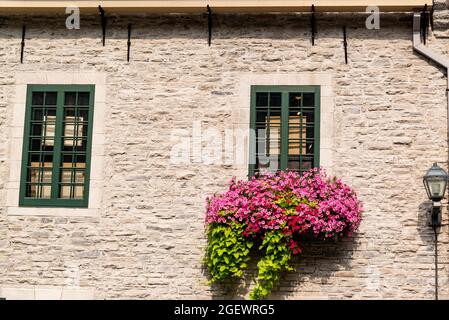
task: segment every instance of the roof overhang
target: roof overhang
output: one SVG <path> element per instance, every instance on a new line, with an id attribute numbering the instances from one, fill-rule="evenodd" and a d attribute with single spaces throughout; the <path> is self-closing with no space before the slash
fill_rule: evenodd
<path id="1" fill-rule="evenodd" d="M 423 8 L 426 2 L 429 8 L 433 5 L 431 0 L 314 0 L 211 0 L 207 1 L 195 0 L 173 0 L 121 1 L 117 0 L 103 1 L 92 1 L 88 0 L 74 1 L 40 1 L 36 0 L 22 1 L 0 1 L 0 13 L 64 13 L 67 7 L 75 6 L 79 7 L 82 12 L 97 12 L 99 4 L 110 13 L 203 13 L 208 4 L 217 13 L 262 13 L 285 12 L 310 12 L 313 4 L 317 12 L 365 12 L 367 7 L 374 4 L 380 8 L 382 12 L 410 12 Z"/>

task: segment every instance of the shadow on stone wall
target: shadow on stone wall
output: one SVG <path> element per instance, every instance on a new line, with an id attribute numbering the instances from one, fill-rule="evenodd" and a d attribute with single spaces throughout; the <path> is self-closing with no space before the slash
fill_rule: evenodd
<path id="1" fill-rule="evenodd" d="M 248 39 L 310 39 L 310 14 L 214 14 L 213 19 L 213 41 L 239 38 L 243 40 Z M 109 14 L 106 32 L 106 47 L 111 45 L 107 40 L 126 40 L 128 35 L 127 30 L 128 23 L 133 25 L 132 41 L 143 39 L 157 40 L 164 39 L 207 39 L 207 14 L 196 14 L 188 15 L 178 14 L 164 15 L 148 14 L 124 16 Z M 365 23 L 368 14 L 344 13 L 336 14 L 318 13 L 316 19 L 317 32 L 316 37 L 317 43 L 326 39 L 343 39 L 342 27 L 347 26 L 349 40 L 354 39 L 372 39 L 411 40 L 412 14 L 400 14 L 382 13 L 380 30 L 367 30 Z M 66 15 L 32 15 L 25 18 L 19 15 L 5 16 L 0 15 L 0 39 L 20 38 L 23 24 L 27 26 L 27 41 L 42 39 L 97 39 L 101 42 L 101 28 L 98 15 L 81 15 L 81 25 L 80 30 L 68 30 L 65 26 Z"/>
<path id="2" fill-rule="evenodd" d="M 434 242 L 435 240 L 434 235 L 434 231 L 431 225 L 430 216 L 429 212 L 432 207 L 432 201 L 426 201 L 421 203 L 418 210 L 418 224 L 417 226 L 418 232 L 423 243 L 427 245 L 427 252 L 434 252 Z M 445 217 L 449 211 L 449 204 L 443 204 L 442 209 L 442 226 L 437 228 L 437 231 L 439 235 L 443 232 L 446 233 L 449 231 L 449 225 Z M 444 199 L 443 202 L 447 202 Z"/>
<path id="3" fill-rule="evenodd" d="M 418 209 L 418 222 L 417 226 L 418 232 L 423 243 L 429 244 L 428 251 L 433 251 L 434 237 L 434 231 L 430 224 L 430 219 L 429 212 L 432 207 L 432 201 L 426 201 L 421 203 Z M 443 218 L 446 211 L 447 213 L 447 207 L 443 206 L 442 208 L 443 214 L 442 212 Z M 441 231 L 441 227 L 437 229 L 438 233 L 442 232 Z"/>

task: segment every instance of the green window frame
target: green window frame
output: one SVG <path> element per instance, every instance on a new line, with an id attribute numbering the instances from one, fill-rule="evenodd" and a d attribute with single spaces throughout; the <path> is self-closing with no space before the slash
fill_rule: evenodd
<path id="1" fill-rule="evenodd" d="M 30 207 L 75 207 L 88 208 L 94 107 L 95 85 L 28 85 L 27 90 L 22 157 L 19 202 L 19 206 Z"/>
<path id="2" fill-rule="evenodd" d="M 250 137 L 249 178 L 262 171 L 278 171 L 287 170 L 302 172 L 320 166 L 320 86 L 291 86 L 287 85 L 273 86 L 258 85 L 251 86 Z M 275 165 L 271 166 L 274 160 Z"/>

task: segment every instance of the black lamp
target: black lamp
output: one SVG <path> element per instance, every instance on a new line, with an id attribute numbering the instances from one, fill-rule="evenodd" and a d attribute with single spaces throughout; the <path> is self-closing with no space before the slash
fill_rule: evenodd
<path id="1" fill-rule="evenodd" d="M 441 201 L 444 197 L 447 186 L 448 180 L 448 174 L 435 162 L 432 167 L 428 170 L 426 174 L 423 178 L 423 181 L 428 197 L 433 203 L 431 214 L 431 225 L 435 227 L 441 225 Z"/>

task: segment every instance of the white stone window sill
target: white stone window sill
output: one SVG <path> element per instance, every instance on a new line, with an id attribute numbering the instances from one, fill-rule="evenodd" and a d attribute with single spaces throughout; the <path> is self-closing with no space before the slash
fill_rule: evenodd
<path id="1" fill-rule="evenodd" d="M 43 207 L 8 207 L 7 211 L 7 215 L 12 216 L 63 216 L 86 217 L 94 217 L 99 215 L 99 209 L 83 208 L 65 208 Z"/>

